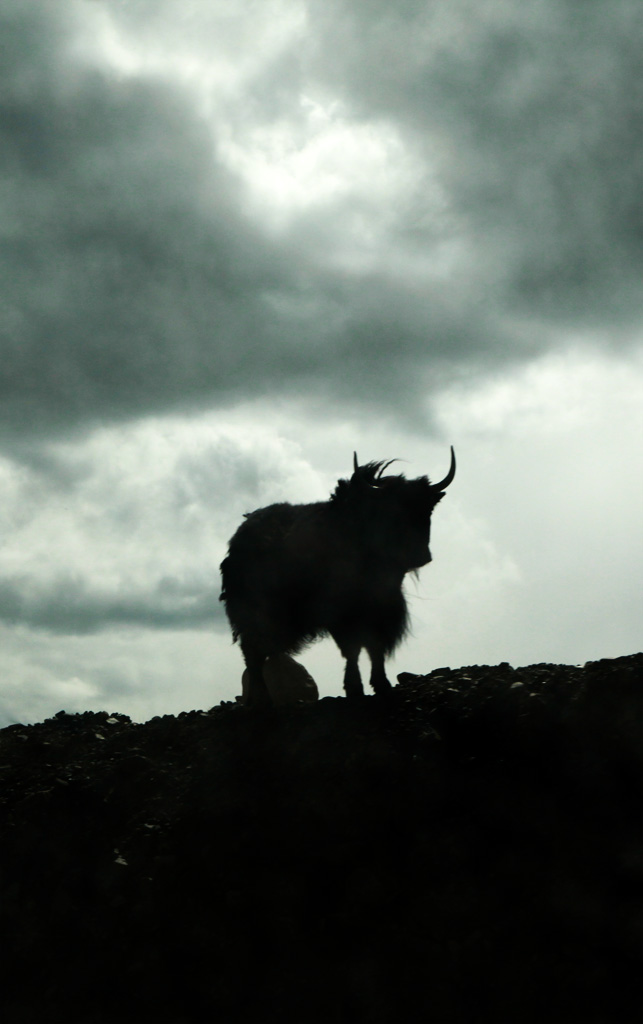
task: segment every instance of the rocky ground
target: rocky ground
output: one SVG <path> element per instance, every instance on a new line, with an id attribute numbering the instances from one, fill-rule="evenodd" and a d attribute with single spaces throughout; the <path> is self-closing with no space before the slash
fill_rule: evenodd
<path id="1" fill-rule="evenodd" d="M 643 654 L 576 667 L 545 665 L 440 669 L 424 677 L 402 674 L 389 702 L 372 696 L 353 706 L 340 697 L 261 713 L 230 704 L 136 724 L 118 713 L 59 714 L 40 725 L 10 727 L 0 732 L 0 943 L 0 1010 L 4 1024 L 210 1024 L 416 1024 L 628 1024 L 640 1019 L 643 978 L 641 955 Z"/>

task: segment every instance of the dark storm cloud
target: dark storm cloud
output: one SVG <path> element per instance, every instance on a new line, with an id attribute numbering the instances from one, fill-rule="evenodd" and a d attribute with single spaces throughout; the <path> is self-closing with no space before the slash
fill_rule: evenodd
<path id="1" fill-rule="evenodd" d="M 87 582 L 68 574 L 60 574 L 48 583 L 28 577 L 0 580 L 0 624 L 23 626 L 56 634 L 83 635 L 123 627 L 154 629 L 210 629 L 217 623 L 223 625 L 224 616 L 218 599 L 220 589 L 218 584 L 209 589 L 166 578 L 139 595 L 133 594 L 129 588 L 121 594 L 101 594 L 92 590 Z"/>
<path id="2" fill-rule="evenodd" d="M 266 254 L 239 213 L 233 185 L 213 159 L 211 140 L 181 93 L 158 80 L 123 80 L 92 69 L 52 67 L 53 61 L 41 61 L 45 33 L 59 6 L 32 4 L 10 17 L 11 38 L 2 35 L 13 56 L 14 75 L 5 67 L 0 124 L 7 201 L 3 235 L 3 361 L 1 394 L 4 422 L 18 431 L 72 422 L 92 414 L 109 417 L 145 411 L 226 386 L 231 376 L 243 375 L 242 339 L 257 337 L 262 291 L 274 275 Z"/>
<path id="3" fill-rule="evenodd" d="M 173 27 L 198 26 L 220 7 L 178 3 L 24 3 L 0 2 L 2 55 L 0 90 L 1 207 L 0 424 L 6 435 L 51 433 L 87 423 L 233 401 L 262 393 L 307 393 L 405 409 L 444 374 L 532 353 L 541 321 L 601 328 L 616 321 L 627 326 L 641 311 L 641 86 L 638 47 L 642 14 L 639 4 L 491 3 L 416 4 L 310 3 L 306 33 L 249 78 L 231 116 L 237 125 L 268 126 L 278 115 L 297 119 L 301 90 L 320 88 L 341 101 L 355 125 L 387 117 L 438 178 L 449 216 L 437 226 L 418 189 L 392 212 L 374 267 L 346 272 L 331 258 L 344 222 L 353 210 L 353 197 L 321 213 L 302 214 L 278 239 L 248 215 L 242 186 L 217 156 L 217 141 L 187 87 L 157 72 L 119 74 L 81 56 L 74 35 L 92 7 L 103 10 L 125 29 L 172 41 Z M 453 237 L 463 253 L 448 276 L 427 275 L 419 284 L 396 263 L 396 254 L 418 258 Z M 253 45 L 251 19 L 237 39 L 232 18 L 205 37 L 233 50 Z M 514 332 L 515 317 L 532 319 L 532 328 Z"/>
<path id="4" fill-rule="evenodd" d="M 403 127 L 438 173 L 454 209 L 461 218 L 478 267 L 486 267 L 489 301 L 504 309 L 542 317 L 550 322 L 582 328 L 629 327 L 639 323 L 643 305 L 643 69 L 643 6 L 636 0 L 600 0 L 587 4 L 550 0 L 522 3 L 511 0 L 456 0 L 452 3 L 354 3 L 312 0 L 317 32 L 313 64 L 321 81 L 341 83 L 361 117 L 387 116 Z"/>

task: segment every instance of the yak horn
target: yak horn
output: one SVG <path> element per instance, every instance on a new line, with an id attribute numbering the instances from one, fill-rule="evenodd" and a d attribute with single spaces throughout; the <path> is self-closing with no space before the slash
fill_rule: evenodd
<path id="1" fill-rule="evenodd" d="M 432 485 L 432 490 L 442 490 L 449 486 L 449 485 L 454 479 L 456 467 L 456 461 L 453 446 L 450 447 L 451 455 L 451 463 L 450 468 L 445 478 L 439 482 Z"/>
<path id="2" fill-rule="evenodd" d="M 354 452 L 354 462 L 353 460 L 354 468 L 354 469 L 355 474 L 358 470 L 358 461 L 356 452 Z"/>

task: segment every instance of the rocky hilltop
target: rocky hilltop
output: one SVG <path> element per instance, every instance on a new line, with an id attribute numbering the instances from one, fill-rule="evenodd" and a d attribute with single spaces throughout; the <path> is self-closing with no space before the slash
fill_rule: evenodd
<path id="1" fill-rule="evenodd" d="M 628 1024 L 640 1019 L 643 978 L 641 954 L 643 654 L 574 666 L 440 668 L 426 676 L 401 675 L 390 699 L 369 697 L 354 705 L 337 697 L 261 713 L 230 704 L 136 724 L 116 713 L 59 714 L 40 725 L 13 725 L 0 732 L 1 922 L 0 1010 L 4 1024 L 246 1024 L 447 1024 Z"/>

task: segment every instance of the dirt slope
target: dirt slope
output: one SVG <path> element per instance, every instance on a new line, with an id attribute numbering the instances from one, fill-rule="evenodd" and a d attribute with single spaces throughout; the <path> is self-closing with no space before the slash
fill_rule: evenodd
<path id="1" fill-rule="evenodd" d="M 117 713 L 60 714 L 37 726 L 11 726 L 0 732 L 0 1010 L 4 1024 L 182 1024 L 193 1023 L 309 1024 L 450 1022 L 460 1024 L 617 1024 L 640 1020 L 643 971 L 641 964 L 643 654 L 576 667 L 548 665 L 440 669 L 424 677 L 402 674 L 389 702 L 370 697 L 353 706 L 341 698 L 260 713 L 228 704 L 136 725 Z"/>

